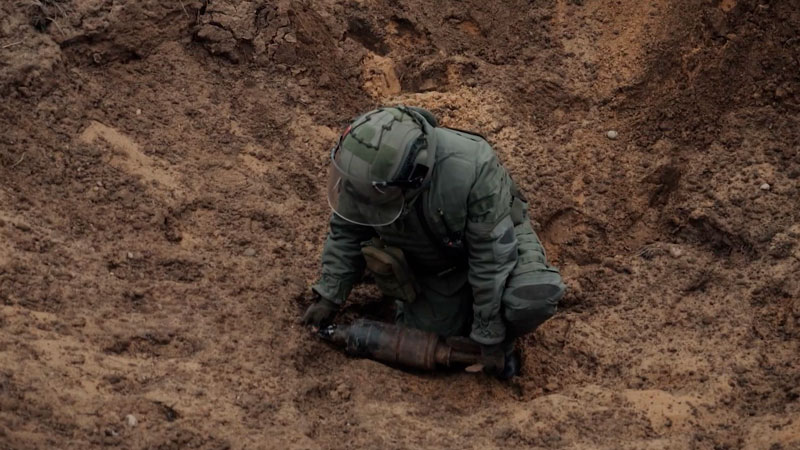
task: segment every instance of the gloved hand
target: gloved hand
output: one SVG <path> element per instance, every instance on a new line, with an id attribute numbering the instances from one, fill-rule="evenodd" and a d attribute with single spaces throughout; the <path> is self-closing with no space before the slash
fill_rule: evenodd
<path id="1" fill-rule="evenodd" d="M 502 344 L 488 345 L 481 344 L 481 353 L 480 362 L 483 366 L 484 371 L 497 376 L 502 373 L 505 367 L 506 357 L 505 351 Z"/>
<path id="2" fill-rule="evenodd" d="M 316 301 L 306 310 L 301 320 L 302 324 L 307 325 L 312 325 L 316 327 L 326 326 L 339 310 L 339 305 L 332 302 L 315 294 Z"/>

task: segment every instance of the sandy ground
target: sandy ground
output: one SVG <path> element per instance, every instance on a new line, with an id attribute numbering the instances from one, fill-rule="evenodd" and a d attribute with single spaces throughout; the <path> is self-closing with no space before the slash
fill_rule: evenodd
<path id="1" fill-rule="evenodd" d="M 0 449 L 177 448 L 355 448 L 800 449 L 800 0 L 595 0 L 392 2 L 385 0 L 174 1 L 42 0 L 1 2 L 0 13 Z M 444 124 L 485 133 L 530 199 L 537 229 L 570 288 L 556 317 L 523 341 L 524 375 L 507 384 L 482 375 L 409 373 L 345 356 L 324 345 L 295 323 L 308 301 L 329 213 L 323 194 L 329 148 L 352 116 L 377 105 L 397 102 L 430 108 Z M 387 315 L 372 286 L 358 287 L 343 317 Z"/>

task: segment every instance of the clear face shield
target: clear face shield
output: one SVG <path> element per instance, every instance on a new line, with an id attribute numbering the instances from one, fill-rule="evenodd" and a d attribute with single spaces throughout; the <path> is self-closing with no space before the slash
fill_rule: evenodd
<path id="1" fill-rule="evenodd" d="M 342 143 L 350 128 L 341 136 L 336 146 L 332 149 L 327 194 L 329 205 L 335 213 L 347 221 L 360 225 L 376 227 L 389 225 L 397 220 L 403 213 L 409 194 L 419 192 L 429 179 L 435 158 L 435 141 L 430 138 L 431 126 L 411 113 L 407 112 L 419 125 L 422 135 L 410 144 L 411 148 L 406 157 L 405 168 L 401 168 L 398 179 L 392 180 L 369 179 L 352 175 L 356 173 L 370 174 L 370 163 L 358 158 L 354 158 L 351 152 L 342 151 Z"/>
<path id="2" fill-rule="evenodd" d="M 391 224 L 402 214 L 405 202 L 402 188 L 398 186 L 393 186 L 383 181 L 359 179 L 348 174 L 343 168 L 339 150 L 340 146 L 338 145 L 332 150 L 327 195 L 329 204 L 335 213 L 346 220 L 359 225 L 374 226 L 383 226 Z"/>

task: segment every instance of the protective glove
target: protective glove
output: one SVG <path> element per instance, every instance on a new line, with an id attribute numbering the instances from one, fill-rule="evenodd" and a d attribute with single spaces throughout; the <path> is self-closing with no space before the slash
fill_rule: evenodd
<path id="1" fill-rule="evenodd" d="M 315 295 L 315 299 L 317 299 L 305 312 L 301 320 L 302 324 L 307 325 L 312 325 L 320 328 L 328 324 L 333 317 L 335 316 L 339 309 L 339 305 L 317 295 Z"/>
<path id="2" fill-rule="evenodd" d="M 479 370 L 478 367 L 490 374 L 501 380 L 508 380 L 515 376 L 519 375 L 521 366 L 518 352 L 513 349 L 513 344 L 510 346 L 504 343 L 493 345 L 481 345 L 481 355 L 479 363 L 472 367 Z M 468 368 L 467 371 L 475 371 Z"/>
<path id="3" fill-rule="evenodd" d="M 502 344 L 497 344 L 493 345 L 481 345 L 481 352 L 480 363 L 483 367 L 484 371 L 493 375 L 497 376 L 501 374 L 505 368 L 506 354 Z"/>

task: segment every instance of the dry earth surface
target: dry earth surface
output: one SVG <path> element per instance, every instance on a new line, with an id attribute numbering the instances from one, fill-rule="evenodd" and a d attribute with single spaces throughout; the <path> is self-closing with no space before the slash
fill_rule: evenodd
<path id="1" fill-rule="evenodd" d="M 2 0 L 0 10 L 0 449 L 179 448 L 310 448 L 800 449 L 800 0 L 511 0 L 505 1 L 273 0 Z M 347 357 L 320 343 L 294 321 L 307 305 L 329 213 L 323 194 L 329 148 L 350 118 L 378 104 L 413 104 L 431 109 L 445 125 L 483 132 L 529 196 L 538 231 L 570 288 L 557 316 L 523 341 L 524 374 L 511 383 L 462 373 L 419 374 Z M 372 286 L 358 287 L 343 317 L 386 316 Z"/>

